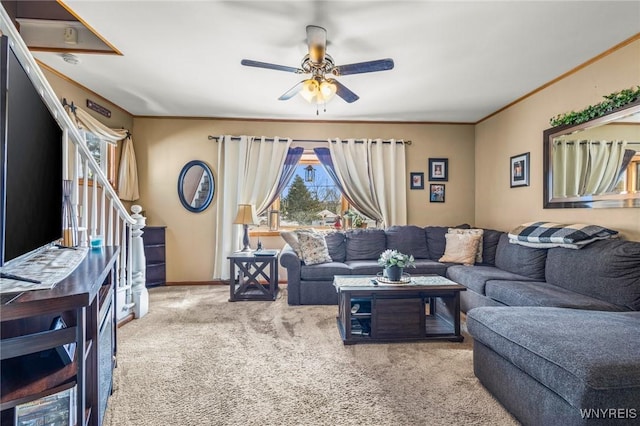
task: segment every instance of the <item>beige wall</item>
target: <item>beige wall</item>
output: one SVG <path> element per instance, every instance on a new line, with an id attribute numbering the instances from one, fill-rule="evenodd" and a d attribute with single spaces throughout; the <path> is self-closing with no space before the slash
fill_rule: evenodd
<path id="1" fill-rule="evenodd" d="M 188 161 L 196 159 L 206 161 L 216 174 L 216 142 L 208 140 L 208 136 L 225 134 L 291 137 L 295 139 L 324 139 L 332 137 L 389 138 L 412 140 L 412 145 L 407 147 L 407 183 L 409 172 L 424 172 L 427 181 L 427 162 L 429 157 L 449 157 L 449 180 L 446 184 L 446 203 L 428 203 L 428 181 L 424 190 L 408 190 L 408 222 L 422 226 L 430 224 L 453 225 L 461 223 L 472 223 L 474 218 L 474 160 L 473 156 L 474 132 L 472 125 L 395 124 L 288 122 L 235 120 L 134 118 L 134 129 L 141 197 L 139 201 L 145 210 L 149 225 L 167 225 L 167 281 L 206 281 L 212 278 L 215 234 L 214 223 L 214 207 L 202 213 L 192 213 L 183 208 L 177 196 L 177 180 L 181 169 Z M 263 245 L 268 248 L 281 248 L 284 242 L 278 237 L 262 237 Z"/>
<path id="2" fill-rule="evenodd" d="M 627 88 L 635 87 L 640 84 L 640 39 L 535 94 L 476 126 L 475 153 L 476 162 L 475 179 L 476 184 L 475 221 L 477 226 L 508 230 L 521 223 L 536 220 L 546 220 L 567 223 L 592 223 L 618 230 L 628 239 L 640 240 L 640 209 L 634 208 L 596 209 L 543 209 L 543 162 L 543 131 L 550 127 L 549 119 L 555 115 L 573 110 L 577 111 L 603 100 L 602 96 Z M 530 187 L 509 188 L 509 157 L 526 152 L 531 152 Z"/>

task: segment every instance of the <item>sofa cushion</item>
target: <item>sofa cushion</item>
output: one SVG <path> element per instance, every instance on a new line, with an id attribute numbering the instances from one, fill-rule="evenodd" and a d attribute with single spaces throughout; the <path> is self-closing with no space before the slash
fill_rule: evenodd
<path id="1" fill-rule="evenodd" d="M 381 229 L 357 229 L 346 232 L 346 260 L 377 260 L 383 251 L 386 250 L 386 238 L 385 231 Z"/>
<path id="2" fill-rule="evenodd" d="M 437 260 L 441 258 L 445 252 L 446 244 L 445 236 L 448 232 L 449 227 L 441 226 L 428 226 L 424 228 L 426 236 L 429 254 L 429 258 L 433 260 Z M 471 227 L 467 224 L 463 224 L 454 228 L 467 229 Z"/>
<path id="3" fill-rule="evenodd" d="M 355 275 L 375 275 L 379 272 L 382 272 L 382 267 L 377 264 L 377 260 L 349 260 L 345 262 L 350 271 L 348 274 Z"/>
<path id="4" fill-rule="evenodd" d="M 411 255 L 413 255 L 415 259 L 429 259 L 429 251 L 427 245 L 427 241 L 424 229 L 413 225 L 406 226 L 391 226 L 385 230 L 386 238 L 386 249 L 398 250 L 401 253 Z"/>
<path id="5" fill-rule="evenodd" d="M 547 254 L 547 249 L 537 249 L 510 243 L 507 234 L 502 234 L 497 245 L 495 264 L 498 268 L 541 281 L 545 279 L 545 265 Z"/>
<path id="6" fill-rule="evenodd" d="M 480 265 L 472 266 L 455 265 L 448 268 L 446 274 L 447 278 L 466 287 L 471 290 L 485 296 L 485 285 L 487 281 L 492 280 L 528 281 L 532 279 L 503 270 L 493 266 L 484 266 Z"/>
<path id="7" fill-rule="evenodd" d="M 473 234 L 447 233 L 445 236 L 446 243 L 445 252 L 442 257 L 438 260 L 442 262 L 461 263 L 467 265 L 471 265 L 475 263 L 478 247 L 482 237 L 481 235 Z"/>
<path id="8" fill-rule="evenodd" d="M 640 242 L 616 240 L 604 240 L 594 242 L 579 250 L 560 248 L 549 249 L 547 257 L 546 272 L 546 282 L 586 295 L 590 296 L 634 310 L 640 310 Z"/>
<path id="9" fill-rule="evenodd" d="M 489 229 L 484 229 L 483 238 L 483 243 L 482 264 L 494 266 L 495 264 L 495 260 L 496 252 L 499 240 L 501 236 L 505 232 Z"/>
<path id="10" fill-rule="evenodd" d="M 325 235 L 325 239 L 328 249 L 329 255 L 334 262 L 344 262 L 346 259 L 346 238 L 344 232 L 330 232 Z"/>
<path id="11" fill-rule="evenodd" d="M 351 274 L 351 269 L 343 263 L 339 262 L 329 262 L 310 266 L 303 265 L 301 268 L 300 274 L 301 280 L 326 281 L 333 281 L 335 275 L 347 275 Z"/>
<path id="12" fill-rule="evenodd" d="M 300 250 L 302 259 L 305 265 L 313 265 L 333 261 L 329 255 L 324 235 L 317 233 L 299 233 L 298 237 L 300 245 Z"/>
<path id="13" fill-rule="evenodd" d="M 485 284 L 485 292 L 486 296 L 494 300 L 509 306 L 537 306 L 607 311 L 622 311 L 626 309 L 599 299 L 584 295 L 550 284 L 544 282 L 530 281 L 516 281 L 488 280 Z"/>
<path id="14" fill-rule="evenodd" d="M 640 312 L 600 312 L 548 307 L 538 308 L 512 307 L 481 307 L 468 311 L 467 324 L 470 334 L 478 341 L 488 347 L 561 397 L 576 408 L 586 408 L 599 406 L 597 401 L 607 397 L 611 407 L 627 407 L 628 401 L 616 400 L 635 395 L 624 390 L 640 389 L 640 361 L 638 357 L 640 350 Z"/>
<path id="15" fill-rule="evenodd" d="M 428 259 L 415 259 L 415 268 L 405 268 L 404 272 L 406 272 L 412 275 L 427 275 L 432 274 L 444 276 L 449 265 L 432 260 Z"/>

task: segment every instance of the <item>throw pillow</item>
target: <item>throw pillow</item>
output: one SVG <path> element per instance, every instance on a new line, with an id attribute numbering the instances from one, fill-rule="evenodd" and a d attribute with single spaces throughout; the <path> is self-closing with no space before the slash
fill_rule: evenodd
<path id="1" fill-rule="evenodd" d="M 303 232 L 298 234 L 298 238 L 300 245 L 301 256 L 305 265 L 313 265 L 323 263 L 332 262 L 324 236 L 323 234 Z"/>
<path id="2" fill-rule="evenodd" d="M 484 229 L 469 229 L 449 228 L 447 233 L 460 234 L 465 234 L 480 235 L 480 242 L 479 242 L 475 263 L 483 263 L 483 239 Z"/>
<path id="3" fill-rule="evenodd" d="M 476 259 L 477 252 L 481 237 L 480 235 L 468 234 L 461 234 L 447 233 L 445 235 L 446 243 L 444 255 L 439 260 L 440 262 L 461 263 L 467 265 L 473 265 Z"/>
<path id="4" fill-rule="evenodd" d="M 301 256 L 300 245 L 299 240 L 299 236 L 298 238 L 299 233 L 315 233 L 315 230 L 311 228 L 307 229 L 299 229 L 292 231 L 281 231 L 280 234 L 285 241 L 294 251 L 300 258 Z"/>

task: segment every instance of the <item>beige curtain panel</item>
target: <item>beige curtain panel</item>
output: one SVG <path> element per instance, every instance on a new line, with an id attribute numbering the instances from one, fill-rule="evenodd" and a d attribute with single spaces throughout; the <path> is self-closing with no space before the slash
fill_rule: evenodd
<path id="1" fill-rule="evenodd" d="M 605 193 L 615 186 L 623 163 L 625 150 L 627 145 L 627 141 L 609 141 L 567 140 L 559 139 L 554 141 L 553 150 L 553 197 L 572 197 L 588 195 L 597 195 Z"/>
<path id="2" fill-rule="evenodd" d="M 77 127 L 93 134 L 105 142 L 117 145 L 118 141 L 123 141 L 118 181 L 118 195 L 121 200 L 132 201 L 139 199 L 139 189 L 136 159 L 132 139 L 130 133 L 127 129 L 113 129 L 106 126 L 87 112 L 77 106 L 72 108 L 68 105 L 65 105 L 65 109 L 72 120 L 76 123 Z"/>
<path id="3" fill-rule="evenodd" d="M 132 201 L 139 199 L 139 190 L 137 168 L 136 158 L 134 150 L 132 138 L 129 135 L 123 142 L 118 182 L 118 195 L 121 200 Z"/>
<path id="4" fill-rule="evenodd" d="M 117 142 L 126 138 L 129 132 L 127 129 L 112 129 L 106 126 L 79 107 L 74 107 L 74 112 L 67 106 L 67 112 L 72 119 L 77 124 L 78 128 L 83 129 L 94 134 L 101 139 L 113 144 L 117 144 Z"/>

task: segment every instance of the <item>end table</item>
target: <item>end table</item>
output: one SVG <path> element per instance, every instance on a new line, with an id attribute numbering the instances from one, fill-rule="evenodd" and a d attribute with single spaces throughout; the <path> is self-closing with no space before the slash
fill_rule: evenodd
<path id="1" fill-rule="evenodd" d="M 264 250 L 264 253 L 254 251 L 252 252 L 234 252 L 228 258 L 230 261 L 230 302 L 245 300 L 253 300 L 272 301 L 276 299 L 278 288 L 278 267 L 277 263 L 279 250 Z M 262 282 L 258 281 L 261 277 L 264 281 Z M 238 271 L 236 276 L 236 267 Z"/>

